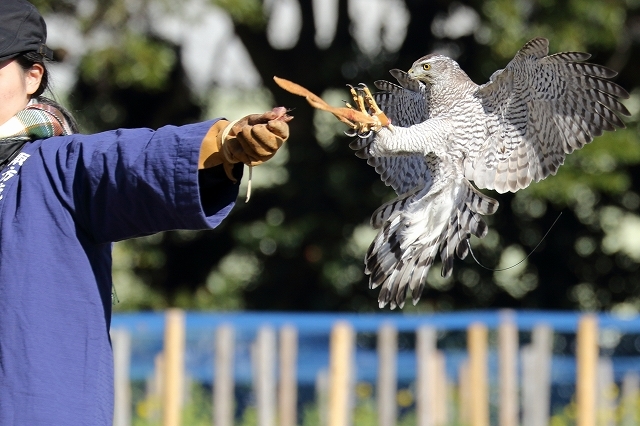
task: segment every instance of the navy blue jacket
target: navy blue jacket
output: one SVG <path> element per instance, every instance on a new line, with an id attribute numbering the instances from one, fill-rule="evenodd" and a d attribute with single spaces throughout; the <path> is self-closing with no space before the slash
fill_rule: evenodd
<path id="1" fill-rule="evenodd" d="M 12 163 L 0 172 L 0 425 L 111 425 L 113 413 L 113 362 L 109 336 L 111 309 L 111 242 L 173 229 L 204 229 L 216 227 L 233 207 L 239 185 L 230 183 L 221 167 L 197 171 L 200 146 L 213 121 L 179 127 L 164 127 L 156 131 L 145 129 L 119 130 L 91 135 L 62 136 L 28 143 Z M 242 169 L 240 165 L 234 170 L 240 178 Z"/>

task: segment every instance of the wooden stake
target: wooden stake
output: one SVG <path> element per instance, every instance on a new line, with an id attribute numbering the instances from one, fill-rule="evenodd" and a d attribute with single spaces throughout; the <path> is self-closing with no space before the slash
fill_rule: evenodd
<path id="1" fill-rule="evenodd" d="M 148 394 L 153 397 L 158 405 L 162 399 L 164 386 L 165 365 L 164 356 L 163 352 L 159 352 L 154 358 L 154 373 L 150 382 L 148 390 Z"/>
<path id="2" fill-rule="evenodd" d="M 184 362 L 185 340 L 185 316 L 183 311 L 179 309 L 170 309 L 166 311 L 165 322 L 164 349 L 164 369 L 162 407 L 163 413 L 163 426 L 179 426 L 181 423 L 181 418 L 182 398 L 184 394 Z"/>
<path id="3" fill-rule="evenodd" d="M 504 312 L 501 317 L 501 322 L 498 329 L 498 347 L 499 365 L 499 426 L 518 426 L 518 413 L 519 409 L 518 398 L 518 365 L 517 361 L 519 341 L 518 340 L 518 330 L 515 322 L 513 313 L 509 312 Z"/>
<path id="4" fill-rule="evenodd" d="M 534 363 L 534 378 L 535 385 L 534 390 L 532 420 L 531 426 L 548 426 L 550 421 L 551 376 L 551 362 L 553 346 L 553 330 L 549 327 L 545 325 L 537 325 L 532 332 L 532 348 Z"/>
<path id="5" fill-rule="evenodd" d="M 355 333 L 351 325 L 346 322 L 338 322 L 332 329 L 330 341 L 330 369 L 329 388 L 328 425 L 333 426 L 350 426 L 352 421 L 352 388 L 354 377 L 353 369 L 355 350 Z"/>
<path id="6" fill-rule="evenodd" d="M 276 404 L 276 390 L 275 373 L 276 351 L 276 334 L 272 327 L 266 326 L 259 329 L 253 352 L 253 358 L 255 375 L 254 380 L 258 420 L 258 426 L 275 426 Z"/>
<path id="7" fill-rule="evenodd" d="M 114 413 L 113 426 L 130 426 L 132 418 L 131 401 L 130 369 L 131 347 L 131 337 L 129 332 L 124 329 L 111 329 L 111 338 L 114 360 Z"/>
<path id="8" fill-rule="evenodd" d="M 596 412 L 597 366 L 599 350 L 598 343 L 598 328 L 596 316 L 589 314 L 582 317 L 579 322 L 577 337 L 577 392 L 576 398 L 577 408 L 577 419 L 576 426 L 596 426 Z"/>
<path id="9" fill-rule="evenodd" d="M 461 425 L 466 426 L 471 423 L 471 415 L 470 413 L 471 397 L 469 371 L 469 360 L 465 359 L 459 366 L 458 377 L 458 405 L 459 409 L 458 414 L 458 421 Z"/>
<path id="10" fill-rule="evenodd" d="M 297 423 L 297 366 L 298 336 L 297 329 L 292 326 L 284 326 L 280 332 L 280 371 L 279 394 L 279 416 L 280 426 L 295 426 Z"/>
<path id="11" fill-rule="evenodd" d="M 638 415 L 638 402 L 640 395 L 640 376 L 635 372 L 626 372 L 623 378 L 621 393 L 621 426 L 637 426 L 640 422 L 640 418 Z"/>
<path id="12" fill-rule="evenodd" d="M 213 393 L 213 417 L 215 426 L 233 426 L 234 418 L 234 367 L 235 331 L 231 325 L 222 325 L 216 330 L 215 339 L 215 357 L 214 364 L 215 377 Z"/>
<path id="13" fill-rule="evenodd" d="M 471 404 L 470 406 L 471 426 L 489 426 L 489 408 L 488 385 L 488 332 L 487 328 L 484 324 L 474 323 L 468 327 L 468 346 L 470 365 L 470 382 Z"/>
<path id="14" fill-rule="evenodd" d="M 316 403 L 318 411 L 319 422 L 319 426 L 328 426 L 328 389 L 329 375 L 327 369 L 323 369 L 317 372 L 316 379 L 315 387 L 316 397 Z"/>
<path id="15" fill-rule="evenodd" d="M 395 426 L 397 417 L 397 405 L 396 401 L 397 387 L 397 357 L 398 335 L 396 328 L 392 325 L 388 324 L 383 324 L 379 330 L 377 351 L 378 355 L 378 371 L 377 394 L 378 422 L 379 426 Z"/>
<path id="16" fill-rule="evenodd" d="M 446 359 L 443 351 L 436 350 L 434 354 L 435 375 L 434 379 L 435 383 L 435 392 L 433 416 L 435 426 L 445 426 L 448 422 L 448 398 L 449 388 L 446 370 Z"/>
<path id="17" fill-rule="evenodd" d="M 597 424 L 600 426 L 616 426 L 616 388 L 612 358 L 603 358 L 598 360 L 597 373 Z"/>
<path id="18" fill-rule="evenodd" d="M 534 423 L 536 390 L 537 388 L 536 371 L 535 352 L 532 344 L 524 345 L 520 352 L 521 356 L 522 386 L 522 426 L 532 426 Z"/>
<path id="19" fill-rule="evenodd" d="M 435 426 L 434 407 L 435 403 L 435 377 L 437 366 L 435 362 L 435 356 L 437 345 L 437 333 L 434 327 L 427 326 L 421 326 L 416 332 L 416 366 L 417 370 L 416 387 L 416 406 L 417 426 Z"/>

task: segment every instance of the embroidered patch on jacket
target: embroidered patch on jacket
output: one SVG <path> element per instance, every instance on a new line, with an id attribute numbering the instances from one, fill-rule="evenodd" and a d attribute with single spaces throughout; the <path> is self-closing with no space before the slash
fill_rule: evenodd
<path id="1" fill-rule="evenodd" d="M 9 164 L 8 168 L 0 175 L 0 201 L 5 196 L 2 194 L 6 186 L 6 183 L 17 174 L 19 169 L 30 155 L 25 153 L 19 153 Z"/>

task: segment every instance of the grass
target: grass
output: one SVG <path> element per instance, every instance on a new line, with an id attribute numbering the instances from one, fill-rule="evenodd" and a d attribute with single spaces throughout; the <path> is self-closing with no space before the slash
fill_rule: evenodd
<path id="1" fill-rule="evenodd" d="M 187 398 L 182 415 L 182 425 L 187 426 L 212 426 L 212 396 L 211 389 L 196 383 L 191 383 Z M 159 397 L 150 392 L 146 394 L 142 386 L 135 386 L 132 393 L 134 405 L 132 426 L 161 426 L 161 406 Z M 366 383 L 361 383 L 356 386 L 353 426 L 378 426 L 378 417 L 376 403 L 373 393 L 373 385 Z M 413 391 L 407 388 L 398 390 L 397 399 L 399 411 L 397 426 L 416 426 L 416 417 Z M 631 414 L 635 419 L 624 418 L 620 406 L 598 413 L 599 424 L 606 424 L 606 418 L 614 419 L 617 423 L 625 426 L 638 424 L 635 420 L 640 418 L 640 399 L 635 403 L 635 412 Z M 326 417 L 323 422 L 322 410 L 316 403 L 309 403 L 304 406 L 300 414 L 300 426 L 320 426 L 326 423 Z M 575 400 L 555 413 L 550 418 L 549 426 L 576 426 L 576 409 Z M 255 406 L 248 405 L 236 419 L 235 426 L 258 426 L 258 415 Z M 445 426 L 464 426 L 455 416 L 458 411 L 458 400 L 452 390 L 453 397 L 449 399 L 448 412 L 454 416 Z M 497 407 L 492 406 L 495 415 Z"/>

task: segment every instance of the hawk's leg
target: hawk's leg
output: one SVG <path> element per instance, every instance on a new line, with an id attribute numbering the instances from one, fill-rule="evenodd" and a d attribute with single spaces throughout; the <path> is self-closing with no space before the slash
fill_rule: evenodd
<path id="1" fill-rule="evenodd" d="M 373 131 L 377 132 L 383 127 L 390 126 L 390 121 L 378 106 L 367 86 L 361 83 L 357 89 L 350 85 L 348 85 L 355 107 L 347 103 L 347 107 L 351 108 L 368 115 L 373 118 L 374 123 L 355 122 L 354 130 L 347 135 L 352 136 L 357 135 L 362 138 L 366 138 L 370 136 Z"/>
<path id="2" fill-rule="evenodd" d="M 363 83 L 360 83 L 360 91 L 364 99 L 364 101 L 372 113 L 371 115 L 377 117 L 381 124 L 381 126 L 387 126 L 390 124 L 390 120 L 386 116 L 382 110 L 380 109 L 367 86 Z"/>

